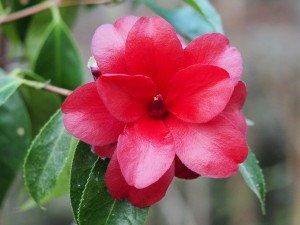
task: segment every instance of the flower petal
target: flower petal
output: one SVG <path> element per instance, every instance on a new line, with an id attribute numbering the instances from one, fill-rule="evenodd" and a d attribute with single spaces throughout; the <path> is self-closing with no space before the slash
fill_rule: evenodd
<path id="1" fill-rule="evenodd" d="M 128 124 L 123 133 L 119 137 L 117 149 L 117 155 L 121 170 L 127 183 L 130 185 L 140 189 L 148 186 L 154 183 L 161 178 L 164 173 L 169 169 L 174 159 L 175 155 L 172 136 L 164 124 L 162 120 L 151 118 L 147 116 L 141 117 L 141 119 L 134 123 Z"/>
<path id="2" fill-rule="evenodd" d="M 174 74 L 183 67 L 184 59 L 183 51 L 180 40 L 178 38 L 175 30 L 170 24 L 160 17 L 155 16 L 150 18 L 142 17 L 135 23 L 128 35 L 125 54 L 127 67 L 130 74 L 140 74 L 148 76 L 157 84 L 159 93 L 163 95 L 166 93 L 168 83 Z"/>
<path id="3" fill-rule="evenodd" d="M 117 144 L 118 143 L 112 143 L 112 144 L 101 146 L 92 146 L 92 148 L 95 154 L 97 154 L 99 157 L 104 158 L 111 158 L 115 151 Z"/>
<path id="4" fill-rule="evenodd" d="M 155 96 L 156 91 L 156 87 L 150 78 L 145 76 L 139 75 L 134 76 L 126 75 L 103 75 L 97 81 L 98 91 L 104 103 L 108 110 L 113 116 L 122 121 L 126 122 L 130 122 L 138 120 L 142 115 L 149 111 L 149 105 Z"/>
<path id="5" fill-rule="evenodd" d="M 210 33 L 212 34 L 207 34 L 200 36 L 192 41 L 184 50 L 186 66 L 189 66 L 195 64 L 204 64 L 215 65 L 220 67 L 226 70 L 230 75 L 230 76 L 236 85 L 242 74 L 242 60 L 240 52 L 234 47 L 231 47 L 229 41 L 225 35 L 218 33 Z"/>
<path id="6" fill-rule="evenodd" d="M 123 176 L 118 162 L 117 157 L 113 156 L 113 157 L 109 164 L 105 177 L 106 184 L 109 192 L 115 199 L 120 200 L 127 198 L 131 203 L 137 207 L 144 207 L 152 205 L 159 201 L 164 197 L 169 186 L 174 176 L 174 163 L 166 172 L 158 181 L 147 187 L 142 189 L 138 189 L 134 187 L 127 184 Z"/>
<path id="7" fill-rule="evenodd" d="M 111 143 L 116 142 L 119 135 L 123 131 L 124 127 L 124 123 L 117 120 L 108 112 L 99 96 L 95 82 L 92 82 L 79 87 L 65 100 L 62 106 L 62 110 L 64 114 L 64 123 L 65 127 L 72 135 L 89 144 L 94 145 L 106 145 Z"/>
<path id="8" fill-rule="evenodd" d="M 174 116 L 170 115 L 165 121 L 173 136 L 177 155 L 180 159 L 188 168 L 202 176 L 218 178 L 224 178 L 235 174 L 238 170 L 238 164 L 243 162 L 247 156 L 248 150 L 245 137 L 241 132 L 232 125 L 232 123 L 222 116 L 218 116 L 208 123 L 204 124 L 194 124 L 186 123 L 178 119 Z"/>
<path id="9" fill-rule="evenodd" d="M 197 64 L 189 67 L 178 72 L 170 82 L 168 95 L 165 102 L 167 110 L 171 112 L 179 118 L 187 122 L 198 123 L 207 122 L 223 111 L 231 96 L 234 88 L 228 74 L 225 70 L 215 66 L 207 65 L 201 65 Z"/>
<path id="10" fill-rule="evenodd" d="M 243 106 L 245 102 L 247 94 L 247 88 L 244 82 L 243 81 L 239 81 L 237 85 L 235 87 L 232 95 L 225 109 L 225 111 L 231 111 L 240 110 Z"/>
<path id="11" fill-rule="evenodd" d="M 247 91 L 246 85 L 241 81 L 238 81 L 240 82 L 236 85 L 233 93 L 230 100 L 222 114 L 223 116 L 227 117 L 227 119 L 231 121 L 232 124 L 244 134 L 246 135 L 247 131 L 247 126 L 245 118 L 242 112 L 240 111 L 244 104 L 246 99 Z"/>
<path id="12" fill-rule="evenodd" d="M 194 179 L 200 176 L 200 175 L 194 172 L 185 166 L 177 156 L 175 158 L 175 176 L 179 178 L 186 179 Z"/>
<path id="13" fill-rule="evenodd" d="M 105 24 L 99 27 L 96 31 L 93 37 L 91 46 L 91 50 L 94 57 L 102 74 L 111 73 L 127 73 L 125 58 L 125 41 L 127 37 L 128 33 L 132 27 L 138 19 L 138 17 L 132 16 L 127 16 L 119 19 L 113 25 L 109 24 Z"/>

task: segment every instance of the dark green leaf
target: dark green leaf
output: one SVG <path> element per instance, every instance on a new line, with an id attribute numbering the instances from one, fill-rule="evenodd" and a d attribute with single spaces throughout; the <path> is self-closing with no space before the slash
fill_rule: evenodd
<path id="1" fill-rule="evenodd" d="M 31 139 L 30 120 L 25 106 L 19 94 L 16 92 L 10 97 L 6 103 L 1 106 L 0 111 L 0 156 L 1 154 L 0 161 L 0 206 L 10 185 L 18 171 L 22 163 Z"/>
<path id="2" fill-rule="evenodd" d="M 69 186 L 69 177 L 70 163 L 78 142 L 78 140 L 72 137 L 65 129 L 63 125 L 63 117 L 60 109 L 45 125 L 33 141 L 26 158 L 24 168 L 25 183 L 33 199 L 38 203 L 42 203 L 50 198 L 54 198 L 66 193 Z"/>
<path id="3" fill-rule="evenodd" d="M 133 224 L 138 225 L 142 225 L 144 224 L 148 214 L 148 208 L 135 208 L 132 204 L 125 200 L 121 201 L 118 201 L 112 198 L 108 192 L 105 184 L 104 177 L 108 164 L 108 160 L 102 160 L 99 158 L 92 169 L 84 190 L 80 204 L 78 217 L 79 225 L 114 225 L 116 224 L 129 225 Z"/>
<path id="4" fill-rule="evenodd" d="M 173 25 L 177 32 L 189 40 L 192 40 L 198 36 L 202 34 L 213 32 L 219 32 L 223 33 L 223 30 L 220 18 L 218 14 L 208 0 L 183 0 L 190 5 L 189 6 L 185 6 L 176 10 L 172 10 L 164 8 L 159 5 L 153 0 L 139 0 L 141 1 Z"/>
<path id="5" fill-rule="evenodd" d="M 77 147 L 74 157 L 72 167 L 70 185 L 71 189 L 70 190 L 70 195 L 71 203 L 74 215 L 77 221 L 78 217 L 78 212 L 79 206 L 82 196 L 84 189 L 92 169 L 94 165 L 98 158 L 95 154 L 91 153 L 91 146 L 82 142 L 81 141 Z"/>
<path id="6" fill-rule="evenodd" d="M 14 77 L 8 76 L 0 75 L 0 106 L 5 103 L 5 102 L 17 89 L 22 83 L 22 80 Z"/>
<path id="7" fill-rule="evenodd" d="M 45 78 L 51 80 L 52 84 L 69 89 L 74 89 L 83 83 L 83 72 L 82 63 L 75 44 L 68 29 L 64 23 L 55 20 L 47 30 L 44 41 L 40 50 L 36 58 L 34 63 L 33 70 Z"/>
<path id="8" fill-rule="evenodd" d="M 248 157 L 246 161 L 244 163 L 240 165 L 240 171 L 245 181 L 258 198 L 261 204 L 261 206 L 263 214 L 265 214 L 265 199 L 266 191 L 265 182 L 262 170 L 261 169 L 258 164 L 258 162 L 253 152 L 249 149 Z"/>
<path id="9" fill-rule="evenodd" d="M 39 90 L 36 90 L 29 87 L 24 86 L 20 88 L 25 102 L 28 109 L 32 124 L 32 136 L 34 137 L 40 130 L 53 114 L 60 108 L 62 100 L 61 99 L 57 94 L 52 93 Z"/>

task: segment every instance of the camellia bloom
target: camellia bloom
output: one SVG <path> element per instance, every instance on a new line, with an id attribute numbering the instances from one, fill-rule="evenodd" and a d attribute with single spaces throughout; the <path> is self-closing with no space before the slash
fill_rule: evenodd
<path id="1" fill-rule="evenodd" d="M 127 199 L 137 206 L 142 207 L 154 204 L 164 196 L 174 176 L 187 179 L 192 179 L 201 176 L 223 178 L 234 175 L 238 170 L 238 164 L 243 162 L 247 157 L 246 132 L 245 118 L 240 111 L 246 98 L 246 86 L 240 79 L 242 71 L 242 62 L 240 52 L 230 45 L 228 40 L 224 35 L 217 33 L 202 35 L 186 46 L 178 36 L 172 26 L 160 17 L 139 17 L 128 16 L 118 20 L 112 25 L 106 24 L 99 27 L 93 37 L 91 49 L 97 65 L 97 74 L 95 82 L 88 83 L 78 88 L 67 98 L 62 107 L 65 127 L 72 135 L 93 146 L 94 151 L 101 157 L 111 158 L 105 178 L 109 192 L 116 199 Z"/>

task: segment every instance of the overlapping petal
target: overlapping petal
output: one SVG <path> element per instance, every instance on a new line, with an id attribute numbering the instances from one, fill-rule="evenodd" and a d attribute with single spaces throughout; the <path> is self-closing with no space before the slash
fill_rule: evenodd
<path id="1" fill-rule="evenodd" d="M 155 95 L 156 91 L 156 87 L 150 78 L 145 76 L 139 75 L 134 76 L 126 75 L 103 75 L 97 81 L 98 91 L 105 105 L 111 114 L 118 119 L 125 122 L 130 122 L 138 120 L 142 115 L 149 111 L 149 105 L 153 99 Z"/>
<path id="2" fill-rule="evenodd" d="M 161 178 L 164 173 L 170 168 L 175 156 L 173 138 L 161 119 L 154 119 L 146 115 L 136 122 L 127 125 L 123 134 L 120 135 L 117 148 L 117 156 L 122 173 L 126 181 L 129 185 L 140 189 L 148 186 L 154 183 Z"/>
<path id="3" fill-rule="evenodd" d="M 177 156 L 175 158 L 175 176 L 179 178 L 186 179 L 194 179 L 200 176 L 200 175 L 191 170 L 185 166 Z"/>
<path id="4" fill-rule="evenodd" d="M 95 82 L 92 82 L 79 87 L 65 100 L 62 106 L 62 110 L 64 114 L 64 124 L 66 128 L 72 135 L 89 144 L 99 146 L 106 145 L 117 141 L 119 134 L 123 132 L 125 124 L 115 119 L 107 110 L 99 96 Z"/>
<path id="5" fill-rule="evenodd" d="M 226 117 L 220 116 L 205 124 L 194 124 L 186 123 L 173 116 L 169 116 L 166 120 L 166 124 L 174 138 L 176 153 L 179 158 L 188 168 L 202 176 L 218 178 L 223 178 L 228 177 L 234 174 L 238 171 L 238 164 L 243 162 L 247 156 L 248 150 L 244 134 L 234 127 L 230 121 L 228 121 Z"/>
<path id="6" fill-rule="evenodd" d="M 126 16 L 117 20 L 113 25 L 109 24 L 105 24 L 99 27 L 96 31 L 93 37 L 92 41 L 91 50 L 94 57 L 102 74 L 111 73 L 127 73 L 125 58 L 125 43 L 128 33 L 132 27 L 138 19 L 138 17 L 132 16 Z"/>
<path id="7" fill-rule="evenodd" d="M 184 56 L 182 46 L 173 27 L 162 18 L 155 16 L 150 18 L 142 17 L 136 22 L 130 31 L 126 43 L 126 52 L 125 54 L 127 67 L 130 74 L 140 74 L 148 76 L 158 85 L 158 90 L 163 96 L 166 92 L 168 83 L 177 71 L 183 68 Z"/>
<path id="8" fill-rule="evenodd" d="M 115 151 L 117 146 L 117 142 L 114 143 L 102 146 L 92 146 L 92 148 L 95 154 L 96 153 L 99 157 L 104 158 L 111 158 L 113 155 Z"/>
<path id="9" fill-rule="evenodd" d="M 180 71 L 174 76 L 169 85 L 169 90 L 167 98 L 165 102 L 167 109 L 179 118 L 187 122 L 198 123 L 207 122 L 223 111 L 229 100 L 232 94 L 234 87 L 227 72 L 223 69 L 215 66 L 207 65 L 201 65 L 193 65 Z"/>
<path id="10" fill-rule="evenodd" d="M 243 106 L 244 105 L 247 93 L 247 89 L 245 83 L 241 81 L 238 81 L 240 82 L 236 85 L 233 93 L 230 100 L 225 109 L 222 113 L 223 116 L 227 117 L 227 119 L 231 121 L 232 124 L 244 134 L 246 135 L 247 131 L 247 126 L 245 118 L 242 112 L 240 111 Z"/>
<path id="11" fill-rule="evenodd" d="M 142 189 L 138 189 L 134 187 L 127 184 L 123 176 L 116 156 L 113 156 L 112 160 L 111 160 L 106 173 L 105 178 L 106 183 L 109 192 L 115 199 L 120 200 L 126 198 L 134 205 L 138 207 L 144 207 L 152 205 L 159 201 L 164 197 L 169 186 L 174 176 L 174 162 L 170 167 L 162 176 L 159 180 L 152 184 Z"/>
<path id="12" fill-rule="evenodd" d="M 230 76 L 236 85 L 242 74 L 242 60 L 240 52 L 234 47 L 231 47 L 229 41 L 225 35 L 218 33 L 210 33 L 212 34 L 207 34 L 200 36 L 192 41 L 184 50 L 186 67 L 195 64 L 202 64 L 215 65 L 220 67 L 226 70 L 230 75 Z"/>

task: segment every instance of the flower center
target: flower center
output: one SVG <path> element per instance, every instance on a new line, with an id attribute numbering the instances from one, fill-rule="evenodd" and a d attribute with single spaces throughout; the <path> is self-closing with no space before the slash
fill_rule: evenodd
<path id="1" fill-rule="evenodd" d="M 161 94 L 159 94 L 154 97 L 153 101 L 150 106 L 150 112 L 149 112 L 151 116 L 158 118 L 160 118 L 166 115 L 166 111 L 164 105 L 163 98 Z"/>

